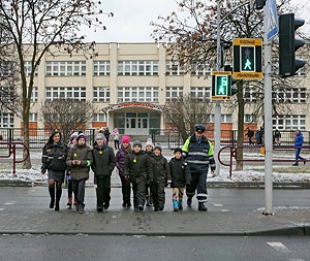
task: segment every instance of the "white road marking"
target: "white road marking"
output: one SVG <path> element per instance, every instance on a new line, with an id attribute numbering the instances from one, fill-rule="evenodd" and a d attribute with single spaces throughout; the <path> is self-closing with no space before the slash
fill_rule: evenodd
<path id="1" fill-rule="evenodd" d="M 15 201 L 12 201 L 4 203 L 4 205 L 13 205 L 17 202 Z"/>
<path id="2" fill-rule="evenodd" d="M 3 211 L 4 209 L 5 208 L 0 208 L 0 211 Z"/>
<path id="3" fill-rule="evenodd" d="M 216 207 L 223 207 L 223 204 L 219 203 L 214 203 L 212 204 Z"/>
<path id="4" fill-rule="evenodd" d="M 288 261 L 305 261 L 307 260 L 301 259 L 288 259 Z"/>
<path id="5" fill-rule="evenodd" d="M 289 253 L 291 252 L 285 245 L 280 242 L 268 242 L 266 243 L 277 251 L 283 253 Z"/>
<path id="6" fill-rule="evenodd" d="M 226 212 L 230 212 L 230 210 L 228 209 L 221 209 L 221 212 L 225 213 Z"/>

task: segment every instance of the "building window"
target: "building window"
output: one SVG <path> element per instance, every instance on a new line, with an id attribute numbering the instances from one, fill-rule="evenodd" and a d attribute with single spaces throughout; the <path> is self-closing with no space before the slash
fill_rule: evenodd
<path id="1" fill-rule="evenodd" d="M 31 74 L 32 68 L 31 62 L 30 61 L 26 61 L 24 64 L 24 68 L 25 74 L 28 78 Z M 36 67 L 34 74 L 34 76 L 37 76 L 38 74 L 38 67 Z"/>
<path id="2" fill-rule="evenodd" d="M 274 129 L 278 128 L 280 130 L 297 130 L 295 129 L 305 130 L 306 128 L 306 116 L 304 115 L 281 115 L 274 117 L 273 118 L 273 127 Z"/>
<path id="3" fill-rule="evenodd" d="M 209 87 L 191 87 L 191 97 L 196 98 L 202 101 L 210 101 L 211 99 L 211 88 Z"/>
<path id="4" fill-rule="evenodd" d="M 284 88 L 286 89 L 281 88 L 283 89 L 278 89 L 274 91 L 273 91 L 272 95 L 273 101 L 277 102 L 278 103 L 305 103 L 306 101 L 306 88 Z"/>
<path id="5" fill-rule="evenodd" d="M 37 122 L 38 121 L 38 117 L 37 113 L 30 113 L 29 116 L 29 121 L 32 122 Z"/>
<path id="6" fill-rule="evenodd" d="M 256 121 L 256 115 L 250 114 L 245 114 L 244 117 L 244 122 L 247 123 L 255 123 Z"/>
<path id="7" fill-rule="evenodd" d="M 52 62 L 46 62 L 46 76 L 85 76 L 86 74 L 86 62 L 84 61 L 54 61 Z"/>
<path id="8" fill-rule="evenodd" d="M 249 86 L 251 87 L 245 87 L 243 90 L 243 92 L 244 102 L 250 103 L 248 102 L 256 102 L 257 100 L 258 95 L 259 97 L 259 93 L 257 89 L 253 87 Z"/>
<path id="9" fill-rule="evenodd" d="M 109 76 L 110 74 L 110 61 L 94 61 L 93 64 L 94 68 L 93 69 L 94 71 L 94 75 L 97 76 Z"/>
<path id="10" fill-rule="evenodd" d="M 93 122 L 106 122 L 107 120 L 107 115 L 102 113 L 96 113 L 95 115 L 94 113 Z"/>
<path id="11" fill-rule="evenodd" d="M 110 100 L 110 89 L 106 87 L 94 87 L 93 92 L 93 101 L 96 102 L 109 102 Z"/>
<path id="12" fill-rule="evenodd" d="M 31 98 L 31 102 L 38 102 L 38 87 L 33 87 L 32 92 Z"/>
<path id="13" fill-rule="evenodd" d="M 121 102 L 130 102 L 134 101 L 145 102 L 158 102 L 158 87 L 118 87 L 118 101 Z"/>
<path id="14" fill-rule="evenodd" d="M 166 75 L 175 75 L 177 76 L 182 75 L 184 74 L 184 70 L 183 66 L 181 66 L 177 63 L 179 62 L 173 61 L 166 61 Z"/>
<path id="15" fill-rule="evenodd" d="M 210 76 L 211 74 L 211 69 L 209 64 L 204 64 L 206 65 L 192 65 L 191 68 L 191 75 L 194 76 Z"/>
<path id="16" fill-rule="evenodd" d="M 153 76 L 158 75 L 158 61 L 119 61 L 118 64 L 118 75 L 129 76 L 138 76 L 136 75 L 143 76 Z"/>
<path id="17" fill-rule="evenodd" d="M 0 61 L 0 77 L 6 77 L 13 76 L 14 74 L 14 72 L 16 64 L 15 62 L 7 61 Z"/>
<path id="18" fill-rule="evenodd" d="M 46 87 L 46 101 L 52 101 L 53 99 L 62 98 L 67 98 L 81 100 L 86 100 L 86 87 Z"/>
<path id="19" fill-rule="evenodd" d="M 183 96 L 183 87 L 166 87 L 166 100 L 168 101 L 172 101 L 178 98 Z"/>
<path id="20" fill-rule="evenodd" d="M 14 115 L 11 113 L 1 113 L 0 116 L 0 128 L 14 128 Z"/>

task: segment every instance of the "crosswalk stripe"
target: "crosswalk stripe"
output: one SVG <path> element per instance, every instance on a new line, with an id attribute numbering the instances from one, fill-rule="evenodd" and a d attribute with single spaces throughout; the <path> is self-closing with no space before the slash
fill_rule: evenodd
<path id="1" fill-rule="evenodd" d="M 0 208 L 0 211 L 3 211 L 4 209 L 5 208 Z"/>
<path id="2" fill-rule="evenodd" d="M 288 261 L 307 261 L 304 259 L 288 259 Z"/>
<path id="3" fill-rule="evenodd" d="M 268 242 L 266 243 L 277 251 L 283 253 L 289 253 L 291 252 L 285 245 L 280 242 Z"/>
<path id="4" fill-rule="evenodd" d="M 13 205 L 17 202 L 13 201 L 8 202 L 4 203 L 4 205 Z"/>
<path id="5" fill-rule="evenodd" d="M 224 205 L 220 203 L 214 203 L 212 204 L 216 207 L 222 207 Z"/>

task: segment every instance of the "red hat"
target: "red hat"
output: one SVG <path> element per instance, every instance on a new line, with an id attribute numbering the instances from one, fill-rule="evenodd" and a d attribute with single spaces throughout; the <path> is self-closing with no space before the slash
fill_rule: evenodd
<path id="1" fill-rule="evenodd" d="M 123 136 L 122 139 L 122 143 L 126 143 L 130 144 L 130 137 L 128 136 Z"/>

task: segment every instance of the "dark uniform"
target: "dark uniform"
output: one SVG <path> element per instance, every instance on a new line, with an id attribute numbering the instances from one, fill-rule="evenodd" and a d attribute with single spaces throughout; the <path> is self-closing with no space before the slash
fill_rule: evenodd
<path id="1" fill-rule="evenodd" d="M 206 182 L 209 166 L 210 165 L 213 172 L 216 167 L 214 157 L 214 152 L 212 144 L 206 137 L 202 135 L 201 138 L 197 138 L 196 134 L 188 138 L 182 149 L 186 154 L 188 165 L 190 169 L 191 175 L 191 183 L 186 189 L 186 193 L 188 197 L 188 205 L 191 206 L 192 198 L 195 194 L 197 188 L 197 198 L 199 205 L 199 210 L 207 210 L 204 204 L 207 200 L 207 187 Z M 205 126 L 201 124 L 197 124 L 195 127 L 196 132 L 203 133 L 205 130 Z"/>

